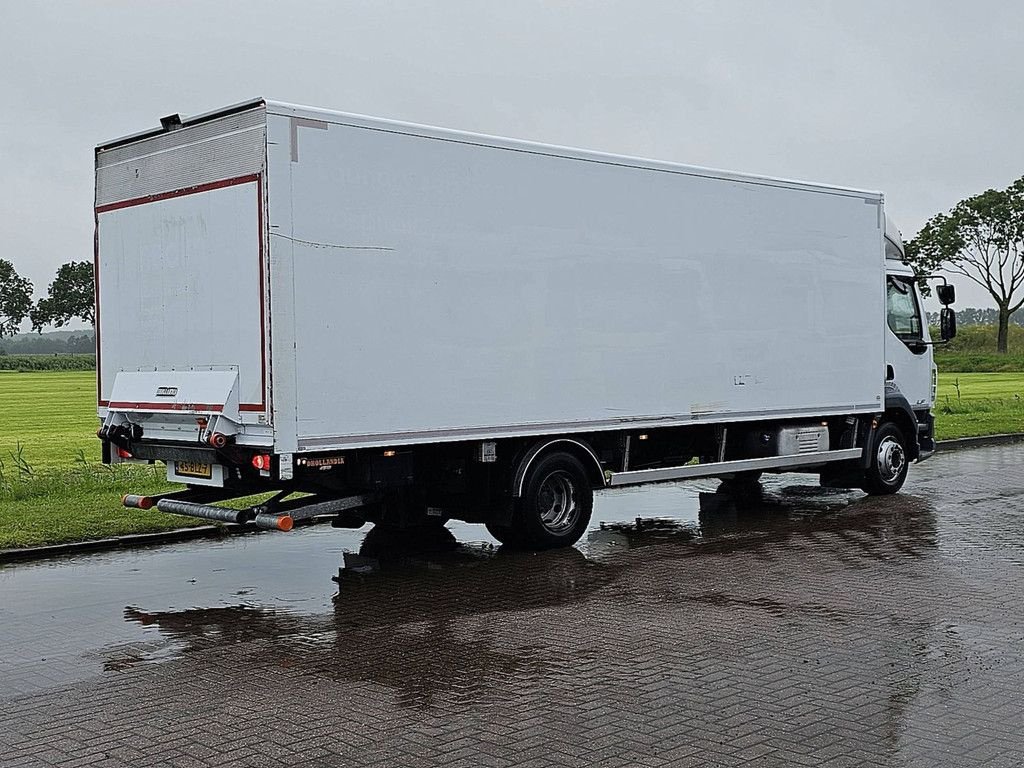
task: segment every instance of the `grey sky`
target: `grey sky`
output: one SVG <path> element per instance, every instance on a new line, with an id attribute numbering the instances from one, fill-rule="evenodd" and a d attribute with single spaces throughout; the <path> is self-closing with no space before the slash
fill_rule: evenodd
<path id="1" fill-rule="evenodd" d="M 1024 64 L 1024 4 L 1003 2 L 828 2 L 817 0 L 782 2 L 544 2 L 523 0 L 427 2 L 188 2 L 32 3 L 5 1 L 0 29 L 0 250 L 42 293 L 60 262 L 92 257 L 92 146 L 102 141 L 153 126 L 167 113 L 193 114 L 256 96 L 476 131 L 701 165 L 883 190 L 889 211 L 908 238 L 931 215 L 985 188 L 1004 186 L 1024 173 Z M 961 277 L 959 306 L 991 304 Z"/>

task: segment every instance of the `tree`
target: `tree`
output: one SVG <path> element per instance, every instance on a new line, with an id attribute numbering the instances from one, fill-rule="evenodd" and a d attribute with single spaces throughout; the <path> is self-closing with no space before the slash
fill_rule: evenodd
<path id="1" fill-rule="evenodd" d="M 27 279 L 20 276 L 9 261 L 0 258 L 0 338 L 14 335 L 21 323 L 30 312 L 32 307 L 33 284 Z"/>
<path id="2" fill-rule="evenodd" d="M 95 308 L 93 264 L 87 261 L 64 263 L 58 270 L 54 281 L 50 283 L 47 297 L 40 300 L 31 311 L 32 329 L 41 332 L 44 326 L 49 325 L 60 327 L 71 320 L 77 318 L 94 325 L 95 321 Z"/>
<path id="3" fill-rule="evenodd" d="M 91 353 L 95 350 L 94 337 L 88 334 L 83 334 L 80 336 L 76 335 L 70 337 L 67 341 L 67 351 L 70 353 Z"/>
<path id="4" fill-rule="evenodd" d="M 993 299 L 998 310 L 997 350 L 1001 353 L 1007 353 L 1008 327 L 1011 315 L 1024 304 L 1024 297 L 1019 296 L 1024 283 L 1024 176 L 1004 190 L 991 189 L 957 203 L 948 213 L 941 213 L 931 218 L 908 245 L 907 259 L 919 275 L 941 269 L 961 275 L 985 289 Z"/>

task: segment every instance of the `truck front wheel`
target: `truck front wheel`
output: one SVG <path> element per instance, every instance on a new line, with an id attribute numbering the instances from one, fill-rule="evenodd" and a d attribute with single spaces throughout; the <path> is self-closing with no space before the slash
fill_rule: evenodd
<path id="1" fill-rule="evenodd" d="M 571 546 L 581 537 L 588 527 L 593 507 L 593 489 L 582 463 L 570 453 L 556 452 L 540 458 L 530 469 L 526 478 L 521 497 L 516 500 L 515 510 L 509 526 L 488 525 L 488 529 L 502 544 L 529 549 L 547 549 Z"/>
<path id="2" fill-rule="evenodd" d="M 886 495 L 898 492 L 904 484 L 909 469 L 909 460 L 906 448 L 906 441 L 901 430 L 892 422 L 881 425 L 876 434 L 870 465 L 865 473 L 862 488 L 869 495 Z"/>

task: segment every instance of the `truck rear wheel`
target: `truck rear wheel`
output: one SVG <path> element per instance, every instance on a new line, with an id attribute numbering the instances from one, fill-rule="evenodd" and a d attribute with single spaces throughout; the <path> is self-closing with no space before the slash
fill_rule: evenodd
<path id="1" fill-rule="evenodd" d="M 583 534 L 589 525 L 593 504 L 593 489 L 582 463 L 570 453 L 556 452 L 543 457 L 530 468 L 524 484 L 522 496 L 516 500 L 515 509 L 510 526 L 487 525 L 489 532 L 502 543 L 512 546 L 531 549 L 546 549 L 572 546 Z"/>
<path id="2" fill-rule="evenodd" d="M 909 468 L 909 459 L 904 435 L 898 426 L 890 422 L 882 425 L 877 431 L 871 458 L 871 464 L 865 472 L 862 490 L 871 495 L 885 495 L 897 493 L 904 484 Z"/>

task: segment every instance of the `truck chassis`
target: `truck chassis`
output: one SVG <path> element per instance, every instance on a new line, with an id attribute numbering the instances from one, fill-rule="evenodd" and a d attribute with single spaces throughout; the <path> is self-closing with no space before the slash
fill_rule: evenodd
<path id="1" fill-rule="evenodd" d="M 126 495 L 124 506 L 288 532 L 295 523 L 330 516 L 337 527 L 358 527 L 367 522 L 400 527 L 424 525 L 455 519 L 484 524 L 500 542 L 516 547 L 545 548 L 571 545 L 586 531 L 596 489 L 709 477 L 749 484 L 765 472 L 808 472 L 820 475 L 823 486 L 858 487 L 872 494 L 896 493 L 903 484 L 910 462 L 927 458 L 934 450 L 930 413 L 914 411 L 894 397 L 891 409 L 875 415 L 788 422 L 771 421 L 551 436 L 547 438 L 473 441 L 379 449 L 362 449 L 295 456 L 291 479 L 280 478 L 280 457 L 246 450 L 227 442 L 219 447 L 146 442 L 142 427 L 123 429 L 104 437 L 105 453 L 151 460 L 201 460 L 225 467 L 224 487 L 193 486 L 177 492 L 153 496 Z M 274 497 L 240 509 L 214 505 L 274 490 Z"/>

